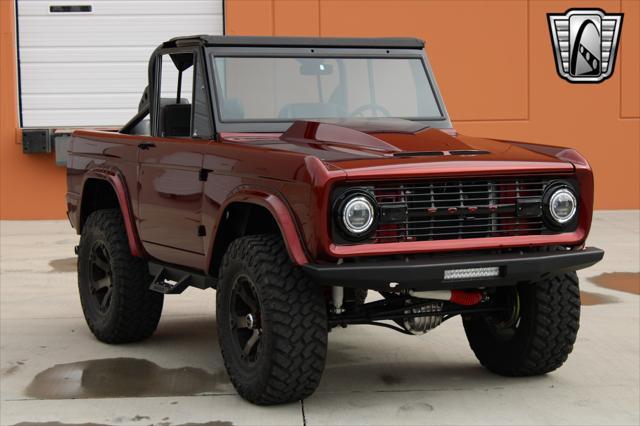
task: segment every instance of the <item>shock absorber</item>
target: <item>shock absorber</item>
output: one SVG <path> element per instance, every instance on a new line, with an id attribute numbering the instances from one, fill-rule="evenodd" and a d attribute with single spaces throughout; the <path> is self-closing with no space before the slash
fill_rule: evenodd
<path id="1" fill-rule="evenodd" d="M 344 287 L 338 286 L 332 286 L 332 301 L 335 313 L 340 314 L 344 312 L 343 304 L 344 298 Z"/>

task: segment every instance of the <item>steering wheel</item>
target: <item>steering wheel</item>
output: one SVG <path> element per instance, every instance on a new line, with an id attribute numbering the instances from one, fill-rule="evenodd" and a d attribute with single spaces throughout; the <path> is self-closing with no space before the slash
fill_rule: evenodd
<path id="1" fill-rule="evenodd" d="M 379 111 L 383 117 L 391 117 L 391 113 L 384 107 L 378 104 L 366 104 L 357 108 L 350 113 L 350 117 L 354 117 L 371 118 L 369 117 L 365 117 L 363 113 L 369 110 L 374 113 Z"/>

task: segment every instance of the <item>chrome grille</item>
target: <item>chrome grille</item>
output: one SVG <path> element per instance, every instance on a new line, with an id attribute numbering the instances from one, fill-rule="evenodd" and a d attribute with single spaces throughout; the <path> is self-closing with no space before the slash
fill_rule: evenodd
<path id="1" fill-rule="evenodd" d="M 519 217 L 518 212 L 518 204 L 528 202 L 541 202 L 545 186 L 551 181 L 547 178 L 503 178 L 499 179 L 475 179 L 445 180 L 398 183 L 373 184 L 373 192 L 377 202 L 381 209 L 389 208 L 404 209 L 406 213 L 403 223 L 380 223 L 373 237 L 374 242 L 420 241 L 542 234 L 546 229 L 541 217 Z"/>

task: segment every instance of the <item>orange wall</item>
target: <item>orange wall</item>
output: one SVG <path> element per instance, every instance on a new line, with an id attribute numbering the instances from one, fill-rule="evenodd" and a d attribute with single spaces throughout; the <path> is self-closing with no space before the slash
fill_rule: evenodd
<path id="1" fill-rule="evenodd" d="M 414 36 L 427 40 L 426 48 L 455 127 L 461 132 L 474 135 L 571 146 L 576 148 L 590 160 L 596 175 L 596 207 L 602 209 L 640 209 L 640 0 L 581 1 L 505 0 L 482 1 L 471 0 L 225 0 L 227 35 Z M 53 156 L 23 155 L 17 136 L 17 113 L 15 35 L 13 1 L 0 0 L 0 204 L 0 219 L 64 218 L 65 169 L 55 166 Z M 608 12 L 625 12 L 621 43 L 614 75 L 602 84 L 576 85 L 567 83 L 556 74 L 546 17 L 547 12 L 561 13 L 576 6 L 601 8 Z"/>
<path id="2" fill-rule="evenodd" d="M 575 147 L 589 159 L 596 176 L 596 207 L 602 209 L 640 209 L 640 0 L 587 1 L 499 0 L 490 1 L 462 0 L 226 0 L 227 35 L 381 36 L 413 36 L 426 40 L 426 49 L 456 130 L 467 134 Z M 550 40 L 546 13 L 560 13 L 577 6 L 601 8 L 608 12 L 625 12 L 620 46 L 614 75 L 604 83 L 589 85 L 569 84 L 557 75 Z"/>
<path id="3" fill-rule="evenodd" d="M 55 165 L 54 155 L 23 155 L 18 129 L 18 113 L 14 1 L 0 0 L 0 219 L 43 219 L 64 218 L 66 207 L 65 196 L 66 186 L 65 169 Z"/>

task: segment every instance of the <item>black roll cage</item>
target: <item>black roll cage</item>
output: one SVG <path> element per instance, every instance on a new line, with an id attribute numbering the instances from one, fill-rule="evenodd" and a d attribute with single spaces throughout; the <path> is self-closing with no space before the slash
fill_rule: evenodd
<path id="1" fill-rule="evenodd" d="M 442 116 L 427 120 L 413 120 L 434 128 L 452 128 L 451 122 L 427 58 L 423 50 L 425 42 L 411 38 L 320 38 L 298 37 L 253 37 L 231 36 L 190 36 L 171 39 L 155 49 L 150 58 L 148 70 L 149 84 L 145 90 L 138 113 L 119 132 L 128 134 L 147 114 L 151 114 L 151 135 L 158 136 L 159 90 L 159 74 L 163 55 L 170 55 L 181 73 L 179 55 L 189 53 L 194 55 L 194 67 L 200 66 L 205 87 L 207 107 L 212 126 L 211 135 L 195 135 L 195 137 L 209 137 L 216 140 L 219 132 L 284 132 L 293 124 L 292 120 L 231 121 L 222 119 L 220 115 L 219 98 L 216 88 L 213 62 L 216 56 L 233 57 L 267 57 L 378 58 L 394 57 L 420 59 L 423 65 Z M 194 136 L 194 122 L 195 106 L 191 113 L 191 135 Z M 193 92 L 194 106 L 196 96 Z"/>

